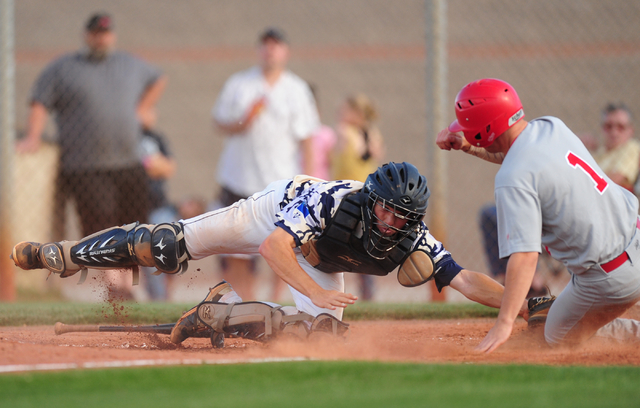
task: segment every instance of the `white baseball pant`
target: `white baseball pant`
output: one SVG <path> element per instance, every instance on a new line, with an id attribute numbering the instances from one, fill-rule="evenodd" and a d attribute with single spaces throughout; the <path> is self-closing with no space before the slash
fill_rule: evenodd
<path id="1" fill-rule="evenodd" d="M 280 206 L 287 192 L 286 188 L 290 181 L 286 179 L 269 184 L 264 190 L 249 197 L 245 200 L 241 200 L 228 207 L 206 213 L 196 217 L 181 221 L 184 227 L 184 233 L 187 249 L 193 260 L 201 259 L 211 255 L 222 254 L 258 254 L 259 245 L 276 229 L 276 213 L 280 211 Z M 304 259 L 299 250 L 295 250 L 297 259 L 303 270 L 319 285 L 324 289 L 344 291 L 344 278 L 343 273 L 328 274 L 315 269 Z M 308 297 L 289 286 L 297 309 L 314 316 L 324 313 L 328 313 L 342 320 L 343 309 L 339 308 L 335 310 L 320 308 L 314 305 Z"/>

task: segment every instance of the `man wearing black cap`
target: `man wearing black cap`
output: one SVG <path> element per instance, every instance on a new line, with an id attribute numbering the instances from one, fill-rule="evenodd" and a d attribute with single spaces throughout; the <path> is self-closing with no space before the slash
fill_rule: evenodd
<path id="1" fill-rule="evenodd" d="M 84 27 L 84 47 L 80 50 L 63 56 L 49 64 L 40 75 L 32 90 L 26 137 L 17 144 L 17 152 L 34 152 L 40 147 L 41 135 L 49 113 L 55 114 L 60 152 L 58 187 L 62 196 L 74 198 L 79 215 L 83 234 L 90 234 L 111 225 L 119 225 L 147 218 L 148 207 L 146 202 L 147 178 L 139 156 L 139 142 L 142 126 L 153 114 L 154 105 L 161 95 L 167 81 L 158 69 L 127 53 L 113 50 L 116 40 L 112 16 L 104 13 L 97 13 L 89 18 Z"/>
<path id="2" fill-rule="evenodd" d="M 310 135 L 320 126 L 316 106 L 308 84 L 286 68 L 289 55 L 289 47 L 285 34 L 279 28 L 268 28 L 260 34 L 258 51 L 260 64 L 231 76 L 225 84 L 212 111 L 214 121 L 219 131 L 226 136 L 224 149 L 219 162 L 217 179 L 221 187 L 220 204 L 226 206 L 265 188 L 271 182 L 301 174 L 313 174 L 310 169 L 301 167 L 301 152 L 306 166 L 314 161 L 309 159 L 312 152 Z M 225 278 L 230 279 L 244 298 L 253 299 L 253 259 L 225 257 L 222 266 Z M 233 269 L 233 277 L 226 274 Z"/>

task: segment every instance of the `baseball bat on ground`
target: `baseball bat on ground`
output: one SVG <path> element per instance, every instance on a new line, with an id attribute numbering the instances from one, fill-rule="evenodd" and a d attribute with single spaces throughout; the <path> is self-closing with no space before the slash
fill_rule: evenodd
<path id="1" fill-rule="evenodd" d="M 54 324 L 54 330 L 56 335 L 73 332 L 134 332 L 145 333 L 170 334 L 172 329 L 175 325 L 175 323 L 149 325 L 115 326 L 89 325 L 69 325 L 58 322 Z"/>

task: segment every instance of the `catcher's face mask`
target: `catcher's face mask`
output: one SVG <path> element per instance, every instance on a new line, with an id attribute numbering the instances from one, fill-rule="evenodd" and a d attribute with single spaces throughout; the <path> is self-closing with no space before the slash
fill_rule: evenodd
<path id="1" fill-rule="evenodd" d="M 390 250 L 397 246 L 401 241 L 413 231 L 424 217 L 424 212 L 416 212 L 395 204 L 382 198 L 373 192 L 370 192 L 363 210 L 364 214 L 365 228 L 365 248 L 368 254 L 377 259 L 384 259 Z"/>

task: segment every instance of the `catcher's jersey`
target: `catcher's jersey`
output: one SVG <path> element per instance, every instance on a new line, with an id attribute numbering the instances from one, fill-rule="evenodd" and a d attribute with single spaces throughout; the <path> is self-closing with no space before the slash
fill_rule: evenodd
<path id="1" fill-rule="evenodd" d="M 298 247 L 315 238 L 320 236 L 331 218 L 335 213 L 343 198 L 350 193 L 360 191 L 364 183 L 357 181 L 340 181 L 320 182 L 316 179 L 301 183 L 291 182 L 288 195 L 282 203 L 282 210 L 276 214 L 277 220 L 276 224 L 292 235 Z M 431 255 L 435 264 L 435 280 L 439 289 L 448 285 L 451 281 L 462 269 L 452 258 L 450 253 L 430 233 L 425 224 L 421 223 L 414 248 L 423 250 Z"/>
<path id="2" fill-rule="evenodd" d="M 540 252 L 543 247 L 555 258 L 563 262 L 572 273 L 580 274 L 596 264 L 608 262 L 623 252 L 635 234 L 638 210 L 638 200 L 634 195 L 611 181 L 600 168 L 578 137 L 560 120 L 554 117 L 543 117 L 531 121 L 511 146 L 495 179 L 495 195 L 498 214 L 498 225 L 500 256 L 505 257 L 517 252 Z"/>

